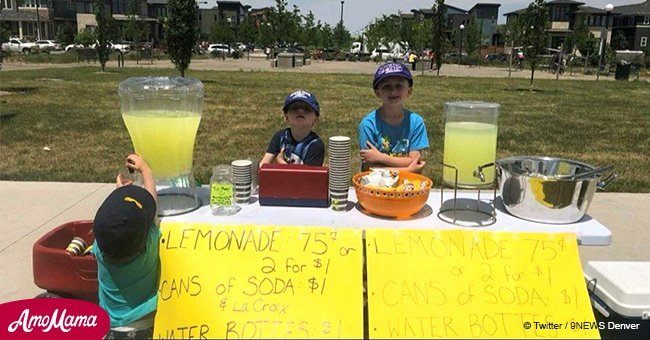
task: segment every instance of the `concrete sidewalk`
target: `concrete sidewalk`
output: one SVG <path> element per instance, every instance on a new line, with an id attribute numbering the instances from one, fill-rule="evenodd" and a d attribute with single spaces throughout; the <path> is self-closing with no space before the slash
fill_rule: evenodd
<path id="1" fill-rule="evenodd" d="M 0 303 L 15 300 L 34 297 L 43 291 L 33 284 L 32 267 L 32 247 L 36 240 L 52 229 L 64 223 L 76 220 L 92 219 L 97 209 L 106 196 L 114 189 L 114 184 L 94 183 L 15 182 L 0 181 L 0 233 L 5 236 L 0 239 Z M 650 206 L 650 194 L 610 193 L 597 193 L 588 213 L 612 231 L 612 245 L 604 247 L 584 246 L 579 247 L 582 264 L 592 260 L 650 261 Z"/>

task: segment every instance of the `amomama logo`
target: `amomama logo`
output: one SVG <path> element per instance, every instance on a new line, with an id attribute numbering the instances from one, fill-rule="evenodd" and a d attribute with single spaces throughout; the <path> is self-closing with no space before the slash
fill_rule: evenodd
<path id="1" fill-rule="evenodd" d="M 110 322 L 106 311 L 96 305 L 86 301 L 58 298 L 40 298 L 15 301 L 0 305 L 0 339 L 75 339 L 79 338 L 88 339 L 101 339 L 108 331 Z"/>

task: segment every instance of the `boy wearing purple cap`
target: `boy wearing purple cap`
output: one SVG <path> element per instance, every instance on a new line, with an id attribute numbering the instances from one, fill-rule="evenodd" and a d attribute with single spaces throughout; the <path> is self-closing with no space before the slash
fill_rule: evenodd
<path id="1" fill-rule="evenodd" d="M 319 120 L 320 107 L 316 98 L 313 94 L 303 90 L 299 90 L 285 97 L 283 109 L 285 121 L 289 124 L 289 128 L 283 129 L 275 133 L 260 164 L 269 164 L 273 163 L 284 164 L 302 164 L 314 166 L 322 166 L 324 158 L 325 147 L 323 142 L 317 134 L 311 130 Z"/>
<path id="2" fill-rule="evenodd" d="M 427 133 L 423 118 L 418 114 L 404 108 L 404 104 L 412 93 L 413 79 L 407 67 L 399 63 L 387 63 L 379 67 L 374 75 L 373 88 L 376 96 L 382 100 L 382 106 L 366 115 L 359 124 L 359 145 L 363 172 L 371 167 L 381 167 L 420 173 L 426 163 L 421 160 L 421 150 L 429 148 Z"/>
<path id="3" fill-rule="evenodd" d="M 116 189 L 107 197 L 98 210 L 94 219 L 93 228 L 95 239 L 92 249 L 97 261 L 99 305 L 109 314 L 111 330 L 106 338 L 145 338 L 153 336 L 153 314 L 156 310 L 158 282 L 160 269 L 159 250 L 160 231 L 155 223 L 156 211 L 156 190 L 152 172 L 147 163 L 138 155 L 132 154 L 126 158 L 126 165 L 129 171 L 137 171 L 142 175 L 143 187 L 133 185 L 120 174 L 116 180 Z"/>

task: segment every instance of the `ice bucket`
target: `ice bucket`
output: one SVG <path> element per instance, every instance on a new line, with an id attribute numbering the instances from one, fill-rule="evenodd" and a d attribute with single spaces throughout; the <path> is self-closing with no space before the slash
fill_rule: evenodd
<path id="1" fill-rule="evenodd" d="M 203 85 L 198 79 L 177 77 L 133 77 L 120 82 L 119 89 L 122 116 L 131 138 L 135 151 L 145 159 L 151 168 L 155 179 L 158 198 L 158 216 L 168 216 L 181 214 L 194 210 L 200 206 L 193 174 L 193 148 L 202 113 L 203 95 Z"/>

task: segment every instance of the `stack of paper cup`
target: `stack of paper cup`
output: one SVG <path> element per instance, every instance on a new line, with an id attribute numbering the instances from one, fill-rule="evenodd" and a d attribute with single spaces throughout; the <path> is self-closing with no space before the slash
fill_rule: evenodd
<path id="1" fill-rule="evenodd" d="M 252 162 L 249 160 L 236 160 L 231 163 L 232 178 L 235 188 L 235 199 L 236 203 L 241 204 L 245 204 L 249 203 L 250 198 L 251 194 L 252 172 Z"/>
<path id="2" fill-rule="evenodd" d="M 345 211 L 347 206 L 350 175 L 350 138 L 346 136 L 334 136 L 329 138 L 329 190 L 332 209 L 336 211 Z"/>

